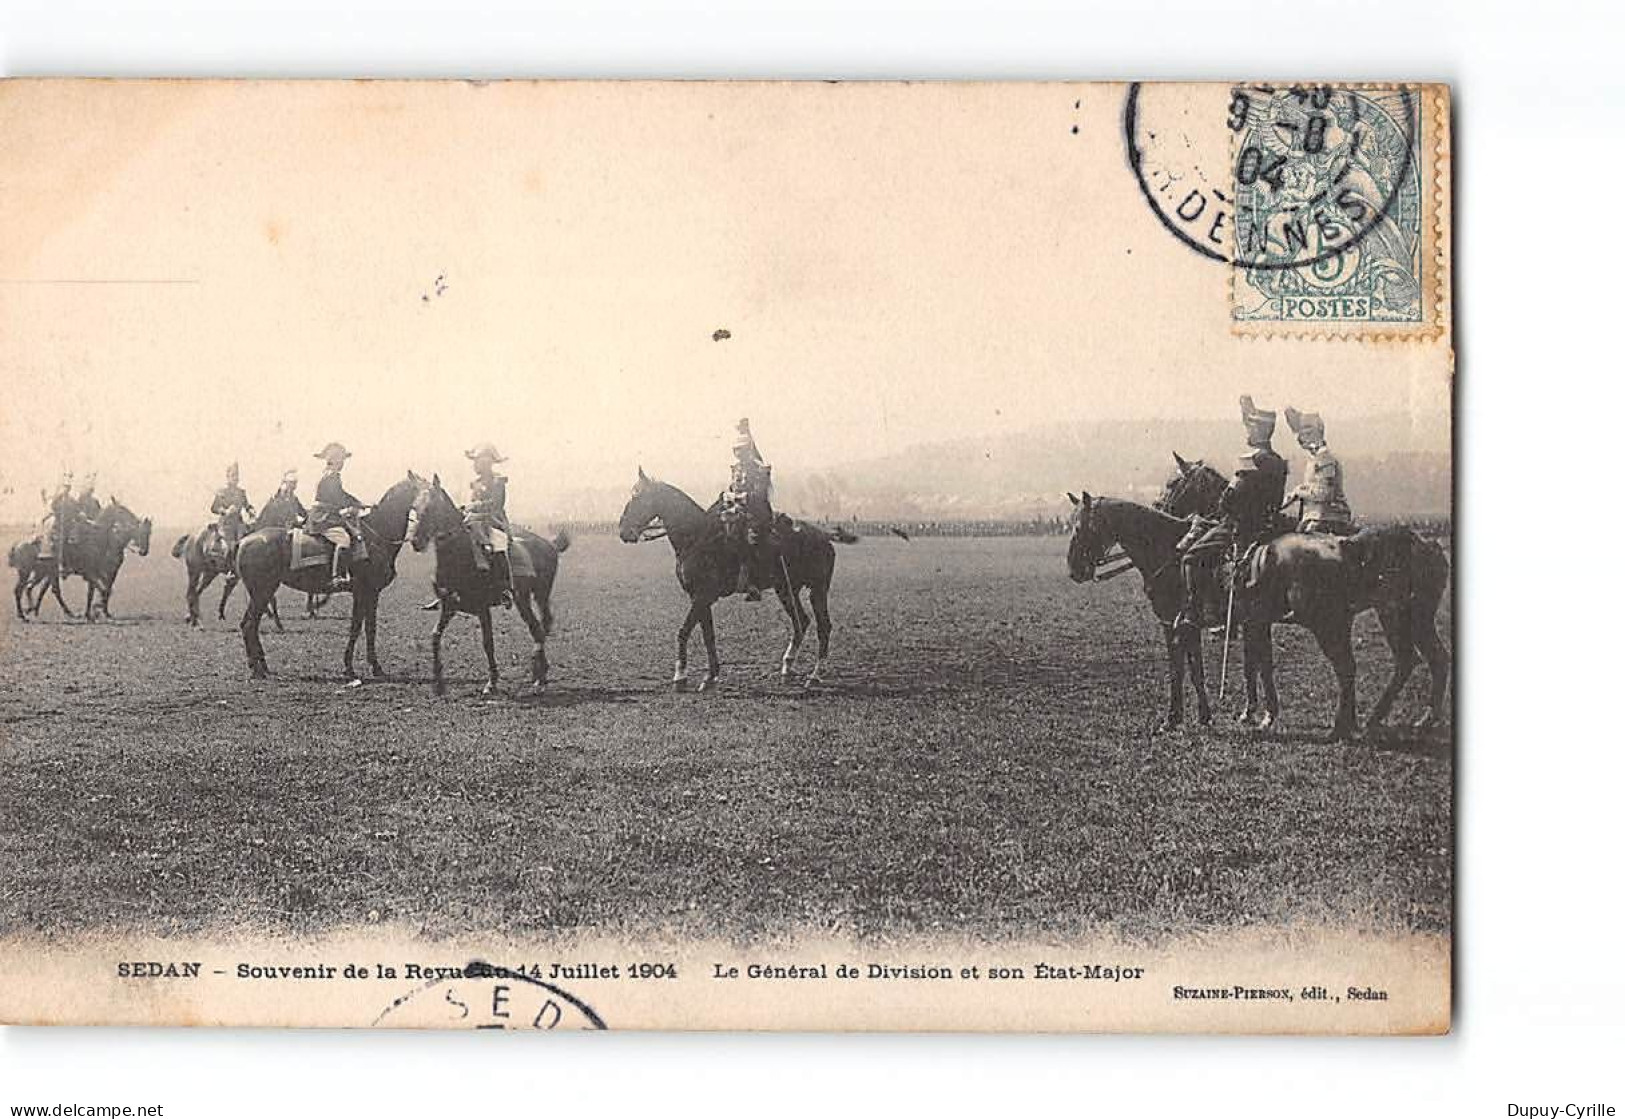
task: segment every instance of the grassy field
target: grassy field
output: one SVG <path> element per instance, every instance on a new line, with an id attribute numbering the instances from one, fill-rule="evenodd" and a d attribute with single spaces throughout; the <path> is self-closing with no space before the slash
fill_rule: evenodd
<path id="1" fill-rule="evenodd" d="M 774 601 L 718 609 L 724 687 L 712 695 L 672 694 L 673 633 L 687 603 L 674 584 L 670 547 L 583 535 L 564 557 L 556 595 L 553 686 L 538 700 L 475 696 L 484 671 L 475 622 L 463 619 L 447 637 L 448 696 L 430 694 L 426 558 L 408 554 L 381 611 L 380 640 L 387 681 L 339 687 L 347 598 L 312 623 L 284 591 L 285 634 L 264 634 L 274 679 L 251 682 L 235 623 L 212 620 L 219 584 L 208 593 L 203 629 L 184 626 L 184 571 L 155 532 L 153 554 L 127 563 L 108 624 L 69 622 L 48 602 L 41 624 L 0 623 L 0 931 L 74 932 L 108 925 L 153 932 L 232 929 L 306 932 L 384 921 L 436 935 L 476 931 L 663 930 L 736 936 L 807 929 L 867 936 L 950 929 L 987 937 L 1107 930 L 1133 938 L 1298 919 L 1436 931 L 1449 927 L 1452 834 L 1450 729 L 1377 743 L 1327 745 L 1336 686 L 1306 634 L 1280 631 L 1282 728 L 1267 738 L 1231 726 L 1152 738 L 1164 691 L 1161 640 L 1133 578 L 1082 588 L 1065 577 L 1065 538 L 868 540 L 840 550 L 832 598 L 836 629 L 827 686 L 807 694 L 775 677 L 788 626 Z M 1369 615 L 1357 628 L 1362 714 L 1388 673 L 1388 653 Z M 522 684 L 527 643 L 518 617 L 503 613 L 498 646 L 508 688 Z M 1401 699 L 1399 718 L 1415 713 L 1421 679 Z M 690 663 L 704 666 L 698 633 Z"/>

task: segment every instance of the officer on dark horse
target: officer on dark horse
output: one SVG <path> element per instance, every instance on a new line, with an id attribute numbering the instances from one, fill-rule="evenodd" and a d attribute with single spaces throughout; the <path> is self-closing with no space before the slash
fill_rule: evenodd
<path id="1" fill-rule="evenodd" d="M 774 517 L 771 505 L 771 470 L 756 444 L 747 418 L 741 418 L 736 425 L 732 447 L 734 456 L 729 486 L 722 496 L 721 517 L 737 558 L 737 591 L 743 594 L 746 601 L 760 601 L 762 588 L 772 584 L 774 576 L 770 569 L 773 552 Z"/>
<path id="2" fill-rule="evenodd" d="M 1219 498 L 1216 519 L 1198 518 L 1179 547 L 1185 596 L 1184 607 L 1174 621 L 1175 629 L 1196 628 L 1205 616 L 1218 626 L 1225 625 L 1225 607 L 1218 602 L 1219 574 L 1231 560 L 1246 554 L 1276 529 L 1288 477 L 1287 462 L 1273 450 L 1272 440 L 1277 414 L 1257 408 L 1250 396 L 1241 396 L 1240 405 L 1247 443 L 1232 479 Z"/>
<path id="3" fill-rule="evenodd" d="M 111 617 L 108 602 L 127 549 L 133 547 L 146 556 L 150 545 L 151 519 L 139 518 L 114 497 L 105 507 L 93 495 L 93 474 L 69 511 L 64 503 L 57 503 L 57 517 L 78 517 L 80 509 L 94 514 L 68 531 L 70 543 L 53 557 L 43 554 L 43 542 L 57 533 L 55 526 L 32 541 L 24 541 L 11 548 L 10 564 L 19 571 L 14 596 L 19 617 L 25 617 L 23 602 L 38 588 L 26 612 L 36 615 L 48 589 L 68 616 L 74 616 L 61 595 L 61 582 L 68 575 L 79 575 L 87 581 L 85 620 L 94 620 L 98 608 L 104 617 Z"/>

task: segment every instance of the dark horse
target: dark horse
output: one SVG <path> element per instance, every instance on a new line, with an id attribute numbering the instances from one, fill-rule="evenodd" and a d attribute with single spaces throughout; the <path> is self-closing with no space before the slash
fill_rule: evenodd
<path id="1" fill-rule="evenodd" d="M 475 563 L 475 542 L 461 510 L 443 487 L 437 473 L 415 502 L 416 524 L 411 539 L 413 549 L 422 552 L 432 540 L 435 550 L 435 586 L 441 612 L 431 638 L 435 694 L 444 694 L 441 651 L 442 636 L 458 612 L 476 615 L 480 621 L 483 646 L 488 661 L 488 679 L 480 694 L 490 695 L 497 687 L 498 675 L 493 638 L 492 611 L 499 601 L 501 589 L 494 581 L 490 571 L 481 571 Z M 570 545 L 569 533 L 561 531 L 551 542 L 521 527 L 510 531 L 510 555 L 514 602 L 532 637 L 531 686 L 538 691 L 545 686 L 548 667 L 544 642 L 552 627 L 551 595 L 561 555 Z"/>
<path id="2" fill-rule="evenodd" d="M 128 549 L 133 547 L 144 557 L 150 549 L 151 520 L 138 517 L 114 497 L 92 523 L 79 526 L 68 544 L 65 555 L 67 575 L 79 574 L 87 582 L 85 620 L 95 621 L 99 594 L 101 615 L 110 619 L 109 598 Z M 74 616 L 61 594 L 62 572 L 55 557 L 41 559 L 37 539 L 16 543 L 10 551 L 10 564 L 19 571 L 14 596 L 18 617 L 26 621 L 29 613 L 36 616 L 48 589 L 68 616 Z M 33 594 L 25 615 L 23 601 Z"/>
<path id="3" fill-rule="evenodd" d="M 349 634 L 344 657 L 345 678 L 353 682 L 360 681 L 353 667 L 354 648 L 365 624 L 368 664 L 374 676 L 384 675 L 375 650 L 378 598 L 395 578 L 395 558 L 405 539 L 409 519 L 419 496 L 428 483 L 410 470 L 406 478 L 395 484 L 359 522 L 366 547 L 366 558 L 352 558 L 350 591 L 352 598 Z M 284 584 L 309 594 L 325 590 L 330 572 L 326 563 L 292 568 L 293 536 L 298 530 L 269 526 L 244 536 L 236 551 L 236 572 L 247 589 L 250 598 L 240 625 L 251 672 L 256 679 L 270 675 L 259 633 L 260 620 L 270 607 L 279 586 Z"/>
<path id="4" fill-rule="evenodd" d="M 1368 721 L 1368 729 L 1379 732 L 1399 694 L 1421 660 L 1427 661 L 1430 675 L 1429 703 L 1413 724 L 1420 728 L 1434 726 L 1443 706 L 1451 659 L 1438 634 L 1435 618 L 1449 578 L 1449 561 L 1442 547 L 1400 524 L 1365 529 L 1348 538 L 1284 531 L 1254 551 L 1236 596 L 1237 619 L 1242 633 L 1247 704 L 1237 719 L 1267 728 L 1278 718 L 1279 704 L 1274 677 L 1272 625 L 1284 621 L 1308 628 L 1333 666 L 1340 688 L 1334 738 L 1352 737 L 1356 727 L 1354 691 L 1356 670 L 1351 635 L 1353 618 L 1368 608 L 1375 611 L 1394 660 L 1392 674 Z M 1175 454 L 1180 473 L 1168 483 L 1161 505 L 1175 516 L 1213 515 L 1226 483 L 1220 473 L 1200 461 L 1188 462 Z"/>
<path id="5" fill-rule="evenodd" d="M 172 548 L 172 556 L 186 560 L 188 578 L 186 600 L 189 624 L 195 628 L 199 623 L 201 595 L 217 576 L 225 575 L 225 583 L 217 608 L 217 619 L 224 621 L 227 602 L 240 581 L 235 569 L 235 554 L 229 551 L 223 555 L 211 545 L 211 534 L 219 530 L 214 526 L 206 526 L 197 532 L 180 537 Z M 323 592 L 306 595 L 306 618 L 318 618 L 318 609 L 331 597 Z M 267 609 L 278 632 L 285 632 L 274 595 Z M 270 526 L 255 525 L 256 529 Z"/>
<path id="6" fill-rule="evenodd" d="M 1168 660 L 1169 701 L 1166 715 L 1157 728 L 1158 732 L 1174 729 L 1184 721 L 1184 686 L 1187 670 L 1197 696 L 1198 717 L 1203 726 L 1212 723 L 1213 711 L 1206 687 L 1199 631 L 1189 627 L 1174 627 L 1174 620 L 1184 602 L 1184 591 L 1175 547 L 1189 528 L 1188 522 L 1129 501 L 1068 494 L 1074 506 L 1071 518 L 1072 535 L 1067 560 L 1071 579 L 1080 583 L 1095 581 L 1097 570 L 1114 546 L 1119 547 L 1142 577 L 1146 595 L 1163 630 Z"/>
<path id="7" fill-rule="evenodd" d="M 675 550 L 677 580 L 692 602 L 677 635 L 677 659 L 672 683 L 679 692 L 687 689 L 687 642 L 696 624 L 701 627 L 708 656 L 708 672 L 699 690 L 708 690 L 720 677 L 712 604 L 736 592 L 738 563 L 731 555 L 717 505 L 706 511 L 675 486 L 649 478 L 640 467 L 636 484 L 618 523 L 620 539 L 636 544 L 656 522 Z M 792 638 L 781 659 L 781 678 L 787 680 L 810 623 L 799 594 L 807 589 L 818 635 L 817 661 L 805 684 L 818 683 L 828 655 L 830 627 L 828 596 L 836 557 L 831 537 L 814 525 L 780 516 L 776 533 L 777 541 L 773 563 L 773 587 L 792 623 Z"/>

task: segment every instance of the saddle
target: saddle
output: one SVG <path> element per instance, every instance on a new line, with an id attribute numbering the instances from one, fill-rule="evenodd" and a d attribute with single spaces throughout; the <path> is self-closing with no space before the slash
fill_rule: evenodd
<path id="1" fill-rule="evenodd" d="M 302 529 L 290 529 L 291 552 L 290 559 L 290 570 L 298 570 L 309 567 L 329 567 L 335 546 L 324 537 L 310 533 Z"/>

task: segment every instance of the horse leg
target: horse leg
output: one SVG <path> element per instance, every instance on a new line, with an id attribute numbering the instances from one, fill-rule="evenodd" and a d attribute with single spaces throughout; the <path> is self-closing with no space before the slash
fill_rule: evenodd
<path id="1" fill-rule="evenodd" d="M 1334 619 L 1323 621 L 1312 629 L 1318 644 L 1331 663 L 1338 682 L 1339 698 L 1337 713 L 1332 734 L 1332 742 L 1356 738 L 1355 697 L 1356 666 L 1352 648 L 1350 619 L 1346 615 Z"/>
<path id="2" fill-rule="evenodd" d="M 1403 604 L 1384 604 L 1377 611 L 1379 621 L 1393 658 L 1391 677 L 1367 721 L 1366 728 L 1369 733 L 1379 733 L 1398 696 L 1418 663 L 1419 657 Z"/>
<path id="3" fill-rule="evenodd" d="M 226 604 L 238 583 L 239 579 L 235 572 L 227 572 L 222 595 L 220 599 L 217 611 L 217 620 L 224 621 Z M 274 612 L 274 592 L 272 594 L 273 605 L 271 608 Z"/>
<path id="4" fill-rule="evenodd" d="M 710 605 L 706 605 L 700 618 L 700 623 L 708 657 L 708 672 L 700 687 L 701 692 L 707 691 L 715 686 L 720 676 L 720 662 L 718 657 L 715 632 L 714 619 Z"/>
<path id="5" fill-rule="evenodd" d="M 19 569 L 16 583 L 14 589 L 14 603 L 18 619 L 26 623 L 29 619 L 22 605 L 30 573 L 24 569 Z"/>
<path id="6" fill-rule="evenodd" d="M 450 597 L 441 601 L 439 618 L 431 635 L 433 689 L 436 695 L 444 695 L 445 691 L 442 662 L 441 648 L 442 638 L 457 613 Z"/>
<path id="7" fill-rule="evenodd" d="M 1244 708 L 1236 715 L 1236 722 L 1245 725 L 1253 725 L 1258 721 L 1260 668 L 1255 627 L 1244 625 L 1242 631 L 1242 652 L 1245 699 Z"/>
<path id="8" fill-rule="evenodd" d="M 1185 647 L 1186 665 L 1190 679 L 1196 693 L 1199 723 L 1203 726 L 1211 726 L 1213 719 L 1213 708 L 1206 687 L 1204 662 L 1200 629 L 1192 629 L 1186 634 Z"/>
<path id="9" fill-rule="evenodd" d="M 1259 729 L 1268 729 L 1274 725 L 1279 716 L 1279 699 L 1276 686 L 1274 667 L 1272 626 L 1268 623 L 1261 623 L 1248 628 L 1255 631 L 1250 638 L 1253 643 L 1257 670 L 1262 683 L 1264 710 L 1258 722 Z"/>
<path id="10" fill-rule="evenodd" d="M 488 670 L 488 679 L 481 691 L 482 697 L 491 695 L 496 691 L 499 678 L 495 652 L 493 627 L 490 607 L 486 607 L 479 612 L 482 646 L 487 658 Z"/>
<path id="11" fill-rule="evenodd" d="M 188 607 L 190 624 L 195 627 L 200 624 L 200 616 L 201 596 L 216 577 L 216 573 L 205 570 L 200 572 L 195 577 L 195 586 L 189 586 L 188 597 Z"/>
<path id="12" fill-rule="evenodd" d="M 94 618 L 96 585 L 93 579 L 86 575 L 86 600 L 84 616 L 87 622 L 93 622 Z"/>
<path id="13" fill-rule="evenodd" d="M 68 606 L 62 593 L 60 574 L 53 573 L 50 579 L 49 588 L 62 611 L 70 618 L 77 616 Z"/>
<path id="14" fill-rule="evenodd" d="M 1450 655 L 1438 635 L 1433 615 L 1433 605 L 1413 607 L 1410 621 L 1413 642 L 1427 661 L 1430 677 L 1430 687 L 1427 707 L 1412 724 L 1420 730 L 1435 726 L 1445 702 L 1445 694 L 1451 670 Z"/>
<path id="15" fill-rule="evenodd" d="M 523 580 L 515 593 L 515 604 L 530 633 L 533 643 L 533 652 L 531 662 L 531 687 L 539 691 L 546 683 L 548 664 L 545 652 L 547 629 L 545 623 L 539 619 L 532 605 L 534 586 L 526 585 Z"/>
<path id="16" fill-rule="evenodd" d="M 780 680 L 788 680 L 791 673 L 793 662 L 801 647 L 808 627 L 808 621 L 806 613 L 800 602 L 798 592 L 781 583 L 777 583 L 775 587 L 776 594 L 791 622 L 792 628 L 792 637 L 781 658 Z"/>
<path id="17" fill-rule="evenodd" d="M 270 674 L 259 632 L 260 620 L 265 608 L 264 597 L 254 593 L 251 588 L 249 600 L 239 625 L 242 634 L 252 676 L 256 679 L 264 679 Z"/>
<path id="18" fill-rule="evenodd" d="M 821 682 L 823 670 L 829 654 L 829 644 L 832 627 L 828 604 L 828 583 L 814 582 L 809 589 L 809 598 L 814 617 L 818 642 L 817 656 L 814 668 L 803 686 L 811 687 Z"/>
<path id="19" fill-rule="evenodd" d="M 1177 629 L 1171 624 L 1163 624 L 1168 664 L 1169 698 L 1166 716 L 1156 729 L 1156 734 L 1176 729 L 1183 721 L 1183 694 L 1185 654 L 1183 630 Z"/>
<path id="20" fill-rule="evenodd" d="M 672 681 L 674 689 L 680 693 L 688 689 L 687 673 L 687 647 L 689 638 L 694 628 L 698 624 L 701 610 L 709 607 L 702 607 L 698 601 L 691 601 L 691 607 L 677 633 L 677 658 Z"/>
<path id="21" fill-rule="evenodd" d="M 344 655 L 343 664 L 346 681 L 352 683 L 358 683 L 360 679 L 353 666 L 354 649 L 359 638 L 365 615 L 365 606 L 362 594 L 352 594 L 352 608 L 349 621 L 349 632 Z"/>
<path id="22" fill-rule="evenodd" d="M 378 596 L 371 596 L 368 602 L 365 617 L 365 636 L 369 669 L 374 678 L 382 678 L 385 673 L 376 651 Z"/>

